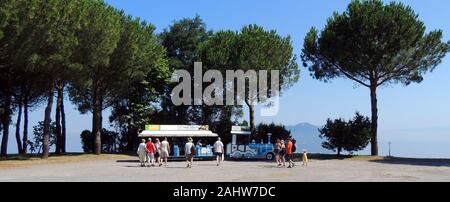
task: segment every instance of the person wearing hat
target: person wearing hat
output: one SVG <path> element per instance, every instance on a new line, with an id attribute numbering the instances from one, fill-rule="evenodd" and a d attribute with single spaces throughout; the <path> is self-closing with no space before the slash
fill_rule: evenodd
<path id="1" fill-rule="evenodd" d="M 189 136 L 188 141 L 185 145 L 185 155 L 187 163 L 187 168 L 191 168 L 193 163 L 193 156 L 195 151 L 195 147 L 193 143 L 193 139 L 190 137 Z"/>

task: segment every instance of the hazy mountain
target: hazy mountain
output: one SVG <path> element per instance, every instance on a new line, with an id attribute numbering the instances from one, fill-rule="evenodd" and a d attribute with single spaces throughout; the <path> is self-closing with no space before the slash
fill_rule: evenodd
<path id="1" fill-rule="evenodd" d="M 308 123 L 299 123 L 299 124 L 292 126 L 287 126 L 288 129 L 291 130 L 291 134 L 293 138 L 297 140 L 296 147 L 297 145 L 297 152 L 302 152 L 304 148 L 305 149 L 310 153 L 334 153 L 321 147 L 323 141 L 319 136 L 318 127 Z"/>

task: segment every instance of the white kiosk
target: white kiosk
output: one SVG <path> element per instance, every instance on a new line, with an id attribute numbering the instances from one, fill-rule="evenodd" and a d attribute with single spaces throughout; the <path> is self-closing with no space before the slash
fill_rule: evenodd
<path id="1" fill-rule="evenodd" d="M 159 138 L 162 142 L 162 138 L 166 137 L 168 138 L 172 148 L 171 155 L 173 157 L 181 157 L 182 148 L 184 148 L 184 144 L 188 137 L 192 137 L 195 143 L 196 139 L 213 139 L 210 141 L 216 141 L 218 135 L 209 130 L 209 126 L 205 125 L 146 125 L 145 130 L 140 133 L 137 137 L 144 138 Z M 205 144 L 201 146 L 197 144 L 196 147 L 196 153 L 195 157 L 200 158 L 209 158 L 214 156 L 211 145 Z"/>

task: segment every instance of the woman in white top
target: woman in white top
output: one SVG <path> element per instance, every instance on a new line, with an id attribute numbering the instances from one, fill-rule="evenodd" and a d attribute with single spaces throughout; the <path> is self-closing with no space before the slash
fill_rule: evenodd
<path id="1" fill-rule="evenodd" d="M 141 164 L 141 167 L 145 167 L 146 155 L 146 146 L 145 139 L 142 139 L 140 144 L 139 145 L 137 152 L 138 156 L 139 156 L 139 160 Z"/>
<path id="2" fill-rule="evenodd" d="M 160 157 L 164 160 L 164 164 L 166 168 L 167 166 L 167 160 L 169 156 L 170 147 L 169 142 L 168 143 L 166 136 L 163 141 L 161 143 L 161 148 L 160 151 L 161 149 Z M 159 166 L 163 165 L 162 164 L 162 162 L 161 162 Z"/>

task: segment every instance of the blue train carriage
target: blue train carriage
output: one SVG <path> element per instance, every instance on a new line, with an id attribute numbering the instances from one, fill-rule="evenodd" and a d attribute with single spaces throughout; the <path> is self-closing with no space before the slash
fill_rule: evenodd
<path id="1" fill-rule="evenodd" d="M 267 139 L 267 143 L 264 143 L 264 140 L 261 140 L 259 144 L 254 140 L 250 140 L 251 136 L 251 132 L 248 127 L 240 126 L 232 126 L 231 135 L 231 143 L 228 143 L 226 147 L 226 153 L 230 158 L 239 159 L 261 159 L 272 160 L 276 157 L 273 151 L 273 145 L 270 141 L 271 137 L 271 133 L 267 134 L 268 138 Z"/>
<path id="2" fill-rule="evenodd" d="M 192 137 L 196 148 L 196 153 L 194 157 L 197 158 L 207 159 L 214 158 L 214 154 L 212 150 L 212 146 L 217 139 L 218 135 L 209 130 L 209 126 L 205 125 L 146 125 L 144 130 L 138 135 L 141 138 L 152 138 L 153 142 L 157 138 L 159 138 L 161 142 L 166 136 L 168 140 L 171 148 L 170 155 L 170 159 L 184 158 L 184 147 L 188 137 Z"/>

